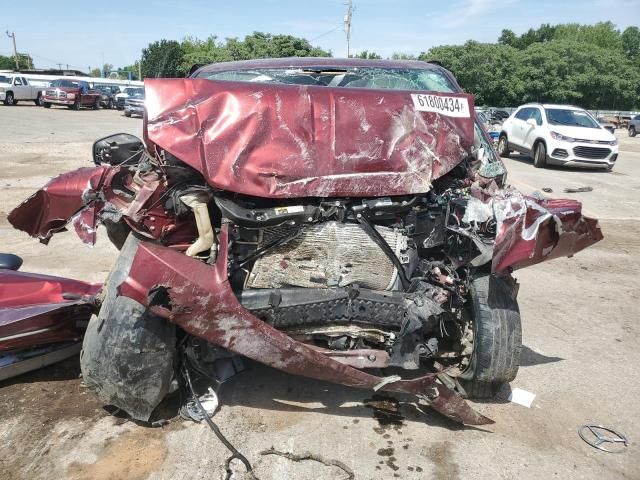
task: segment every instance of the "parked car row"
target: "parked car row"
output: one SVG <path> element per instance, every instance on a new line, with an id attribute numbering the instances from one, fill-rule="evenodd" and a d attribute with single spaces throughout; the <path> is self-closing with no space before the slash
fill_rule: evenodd
<path id="1" fill-rule="evenodd" d="M 16 105 L 20 101 L 32 101 L 37 105 L 47 108 L 54 106 L 64 106 L 71 109 L 89 108 L 96 109 L 102 108 L 124 110 L 126 116 L 137 115 L 142 115 L 144 111 L 144 87 L 122 87 L 115 85 L 96 84 L 92 86 L 88 81 L 62 78 L 53 81 L 45 88 L 31 85 L 28 79 L 18 74 L 2 74 L 0 76 L 0 102 L 8 106 Z M 127 102 L 130 97 L 132 101 L 131 105 Z"/>

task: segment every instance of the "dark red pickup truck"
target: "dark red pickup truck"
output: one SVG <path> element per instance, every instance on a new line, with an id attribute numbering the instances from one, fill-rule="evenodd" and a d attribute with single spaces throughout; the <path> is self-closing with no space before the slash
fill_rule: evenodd
<path id="1" fill-rule="evenodd" d="M 71 109 L 77 110 L 81 107 L 90 107 L 96 109 L 100 108 L 101 95 L 99 91 L 93 90 L 87 82 L 78 80 L 64 79 L 57 79 L 46 89 L 42 105 L 46 108 L 50 108 L 53 105 L 61 105 L 66 106 Z"/>

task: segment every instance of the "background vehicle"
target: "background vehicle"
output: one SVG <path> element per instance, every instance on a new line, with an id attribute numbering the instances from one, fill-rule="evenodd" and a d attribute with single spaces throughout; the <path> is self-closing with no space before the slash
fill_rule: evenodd
<path id="1" fill-rule="evenodd" d="M 118 110 L 123 110 L 125 106 L 125 101 L 129 96 L 142 93 L 144 95 L 144 87 L 125 87 L 122 92 L 117 94 L 115 98 L 116 100 L 116 106 Z"/>
<path id="2" fill-rule="evenodd" d="M 40 105 L 41 99 L 41 88 L 30 85 L 29 81 L 24 76 L 2 73 L 4 74 L 0 74 L 0 99 L 6 106 L 15 105 L 19 102 L 17 101 L 28 100 L 34 101 L 36 105 Z"/>
<path id="3" fill-rule="evenodd" d="M 124 115 L 128 117 L 135 115 L 143 116 L 144 114 L 145 105 L 144 88 L 140 91 L 136 91 L 129 95 L 125 100 Z"/>
<path id="4" fill-rule="evenodd" d="M 586 111 L 580 108 L 566 105 L 536 104 L 527 104 L 518 108 L 503 124 L 498 145 L 498 153 L 505 158 L 514 150 L 533 157 L 535 168 L 542 168 L 548 165 L 556 165 L 590 167 L 612 169 L 618 156 L 618 141 L 612 133 L 603 127 Z"/>
<path id="5" fill-rule="evenodd" d="M 636 115 L 630 120 L 628 129 L 628 133 L 630 137 L 635 137 L 640 130 L 640 115 Z"/>
<path id="6" fill-rule="evenodd" d="M 613 134 L 615 133 L 616 125 L 605 118 L 603 117 L 599 117 L 596 119 L 600 125 L 611 133 Z"/>
<path id="7" fill-rule="evenodd" d="M 42 104 L 45 108 L 49 108 L 53 105 L 59 105 L 66 106 L 71 109 L 77 110 L 82 107 L 89 107 L 95 109 L 99 109 L 101 100 L 101 92 L 90 88 L 89 82 L 65 79 L 60 79 L 52 81 L 51 86 L 46 89 Z"/>
<path id="8" fill-rule="evenodd" d="M 100 92 L 101 96 L 101 104 L 104 108 L 111 109 L 115 108 L 115 96 L 120 92 L 120 88 L 116 86 L 107 85 L 95 84 L 94 89 Z"/>

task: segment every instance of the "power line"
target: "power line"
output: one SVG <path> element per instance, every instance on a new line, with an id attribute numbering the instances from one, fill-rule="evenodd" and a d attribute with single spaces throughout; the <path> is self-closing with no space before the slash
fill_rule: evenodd
<path id="1" fill-rule="evenodd" d="M 343 28 L 343 26 L 341 23 L 340 25 L 308 41 L 311 43 L 329 34 L 334 32 L 339 29 Z"/>

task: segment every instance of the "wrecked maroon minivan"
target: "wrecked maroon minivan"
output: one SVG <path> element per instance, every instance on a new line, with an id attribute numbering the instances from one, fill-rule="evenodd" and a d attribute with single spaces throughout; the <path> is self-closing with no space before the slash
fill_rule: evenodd
<path id="1" fill-rule="evenodd" d="M 180 381 L 179 369 L 186 361 L 196 372 L 216 379 L 216 367 L 241 355 L 283 371 L 363 389 L 413 394 L 449 418 L 468 424 L 484 424 L 492 421 L 471 409 L 462 397 L 489 397 L 517 375 L 521 345 L 521 325 L 512 270 L 553 258 L 570 255 L 603 238 L 596 221 L 582 216 L 579 201 L 531 198 L 505 186 L 506 172 L 474 114 L 473 96 L 463 93 L 451 74 L 440 66 L 423 62 L 296 58 L 223 63 L 203 67 L 187 79 L 147 79 L 144 142 L 123 133 L 105 138 L 93 145 L 96 167 L 79 169 L 56 178 L 9 214 L 10 223 L 45 242 L 70 223 L 85 243 L 93 243 L 100 223 L 121 252 L 104 289 L 99 316 L 89 323 L 80 361 L 85 382 L 104 402 L 120 407 L 136 419 L 147 420 L 155 407 Z"/>

